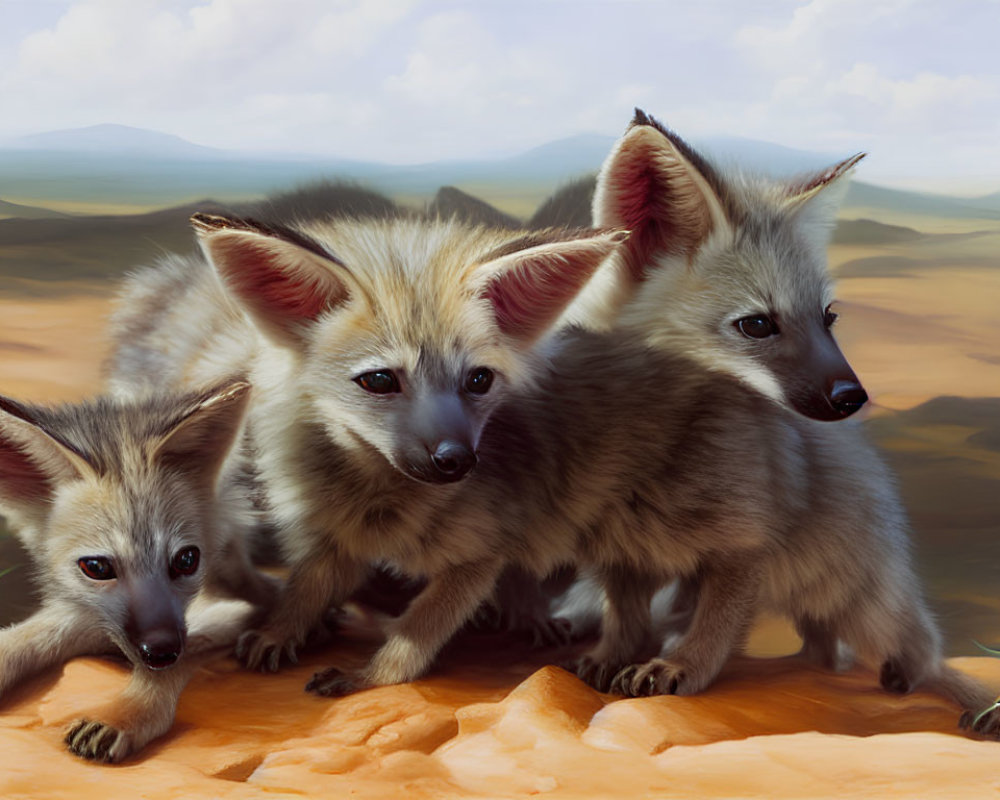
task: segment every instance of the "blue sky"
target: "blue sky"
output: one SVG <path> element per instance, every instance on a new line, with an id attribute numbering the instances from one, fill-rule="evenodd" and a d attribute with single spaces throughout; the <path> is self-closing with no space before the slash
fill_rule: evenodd
<path id="1" fill-rule="evenodd" d="M 824 0 L 771 2 L 635 0 L 516 0 L 508 3 L 425 0 L 0 0 L 0 137 L 108 122 L 162 130 L 198 143 L 230 149 L 304 152 L 403 163 L 505 154 L 580 132 L 619 134 L 638 104 L 687 137 L 736 135 L 840 155 L 864 149 L 871 153 L 858 175 L 885 184 L 971 192 L 1000 191 L 1000 68 L 994 54 L 1000 26 L 1000 0 Z"/>

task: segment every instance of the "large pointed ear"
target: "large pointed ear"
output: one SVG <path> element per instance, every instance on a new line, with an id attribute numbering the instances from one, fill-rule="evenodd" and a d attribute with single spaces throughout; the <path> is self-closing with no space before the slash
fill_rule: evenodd
<path id="1" fill-rule="evenodd" d="M 855 166 L 867 155 L 863 152 L 854 155 L 823 171 L 795 179 L 786 188 L 786 193 L 782 208 L 786 213 L 794 215 L 803 221 L 832 229 L 837 210 L 843 200 L 849 186 L 849 176 Z"/>
<path id="2" fill-rule="evenodd" d="M 0 395 L 0 507 L 22 513 L 38 512 L 53 499 L 59 486 L 93 473 L 93 469 L 83 456 L 42 429 L 31 409 Z"/>
<path id="3" fill-rule="evenodd" d="M 242 429 L 242 423 L 250 396 L 251 385 L 242 379 L 232 379 L 194 397 L 186 411 L 172 423 L 152 450 L 149 460 L 162 467 L 193 476 L 209 488 L 213 487 L 220 468 L 233 447 L 236 438 Z"/>
<path id="4" fill-rule="evenodd" d="M 286 346 L 300 345 L 309 323 L 314 321 L 324 312 L 347 303 L 358 290 L 348 270 L 319 243 L 291 229 L 266 225 L 254 221 L 198 213 L 191 218 L 202 248 L 230 292 L 272 339 Z"/>
<path id="5" fill-rule="evenodd" d="M 656 254 L 691 255 L 718 226 L 728 224 L 721 195 L 723 185 L 712 167 L 680 138 L 636 108 L 636 115 L 626 133 L 615 145 L 599 172 L 593 203 L 593 221 L 597 227 L 621 227 L 632 231 L 626 253 L 629 273 L 636 282 L 642 281 Z"/>
<path id="6" fill-rule="evenodd" d="M 605 260 L 628 239 L 629 233 L 621 230 L 594 232 L 582 237 L 528 246 L 531 240 L 537 241 L 537 235 L 509 245 L 477 268 L 477 273 L 486 277 L 479 294 L 491 302 L 499 328 L 506 334 L 526 344 L 533 342 L 549 329 Z"/>

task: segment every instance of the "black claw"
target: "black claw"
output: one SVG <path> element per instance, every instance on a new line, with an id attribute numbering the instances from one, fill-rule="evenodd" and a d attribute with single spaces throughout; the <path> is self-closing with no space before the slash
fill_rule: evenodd
<path id="1" fill-rule="evenodd" d="M 885 690 L 896 693 L 904 694 L 910 691 L 910 683 L 901 665 L 894 659 L 890 659 L 883 664 L 880 673 L 880 684 Z"/>
<path id="2" fill-rule="evenodd" d="M 310 681 L 305 686 L 306 691 L 322 696 L 333 697 L 345 696 L 363 688 L 363 684 L 358 680 L 335 668 L 331 668 L 322 672 L 316 673 Z"/>
<path id="3" fill-rule="evenodd" d="M 629 666 L 620 670 L 611 681 L 610 692 L 627 696 L 631 696 L 631 684 L 633 675 L 635 671 L 634 666 Z"/>

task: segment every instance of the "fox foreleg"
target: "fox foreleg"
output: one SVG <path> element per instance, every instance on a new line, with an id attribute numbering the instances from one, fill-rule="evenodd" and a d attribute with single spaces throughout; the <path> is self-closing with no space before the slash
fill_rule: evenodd
<path id="1" fill-rule="evenodd" d="M 698 602 L 689 630 L 676 647 L 645 663 L 629 665 L 620 671 L 612 682 L 612 690 L 630 696 L 642 696 L 658 694 L 694 694 L 703 690 L 714 680 L 732 652 L 744 643 L 756 610 L 761 570 L 749 558 L 740 563 L 717 561 L 699 572 Z"/>
<path id="2" fill-rule="evenodd" d="M 426 672 L 441 648 L 474 614 L 482 602 L 490 597 L 503 566 L 500 560 L 486 560 L 475 563 L 454 566 L 431 578 L 427 586 L 413 601 L 401 617 L 393 623 L 387 640 L 363 671 L 352 675 L 333 667 L 316 674 L 306 687 L 307 691 L 326 696 L 338 696 L 369 687 L 401 683 L 416 679 Z"/>
<path id="3" fill-rule="evenodd" d="M 99 630 L 85 612 L 67 603 L 48 602 L 28 619 L 0 630 L 0 700 L 13 687 L 27 677 L 79 655 L 111 652 L 115 649 L 105 634 Z"/>
<path id="4" fill-rule="evenodd" d="M 304 559 L 294 566 L 278 597 L 277 602 L 261 628 L 248 631 L 239 638 L 235 654 L 248 668 L 276 672 L 283 656 L 293 663 L 297 663 L 297 651 L 331 606 L 338 606 L 360 586 L 367 572 L 365 565 L 331 549 L 321 555 Z"/>

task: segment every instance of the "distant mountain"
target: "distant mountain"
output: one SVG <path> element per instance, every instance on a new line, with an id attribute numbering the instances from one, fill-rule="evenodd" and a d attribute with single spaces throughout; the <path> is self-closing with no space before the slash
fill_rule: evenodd
<path id="1" fill-rule="evenodd" d="M 597 179 L 593 176 L 584 176 L 562 186 L 545 200 L 528 221 L 529 227 L 536 228 L 565 226 L 570 227 L 588 227 L 591 223 L 591 207 Z"/>
<path id="2" fill-rule="evenodd" d="M 511 216 L 501 212 L 491 205 L 454 187 L 447 186 L 439 189 L 433 200 L 428 207 L 428 213 L 444 218 L 455 217 L 468 223 L 508 228 L 520 227 L 520 221 Z"/>
<path id="3" fill-rule="evenodd" d="M 935 194 L 892 189 L 856 181 L 852 181 L 844 202 L 844 207 L 854 207 L 884 209 L 901 212 L 932 215 L 940 217 L 1000 220 L 1000 208 L 994 210 L 982 202 L 985 198 L 975 200 Z"/>
<path id="4" fill-rule="evenodd" d="M 735 137 L 707 137 L 693 140 L 692 144 L 717 164 L 724 167 L 733 165 L 746 170 L 781 178 L 824 169 L 853 154 L 849 153 L 820 153 L 802 150 L 762 141 Z"/>
<path id="5" fill-rule="evenodd" d="M 323 218 L 331 215 L 361 217 L 367 216 L 388 217 L 401 212 L 389 198 L 351 184 L 314 183 L 249 203 L 221 204 L 209 199 L 141 214 L 78 216 L 38 219 L 16 218 L 0 219 L 0 286 L 7 290 L 28 285 L 35 288 L 67 281 L 106 281 L 138 266 L 152 263 L 166 252 L 190 253 L 196 246 L 189 219 L 194 212 L 236 214 L 266 221 L 295 219 L 304 220 Z"/>
<path id="6" fill-rule="evenodd" d="M 226 156 L 224 151 L 195 144 L 177 136 L 150 130 L 115 124 L 101 124 L 80 128 L 43 132 L 20 137 L 4 144 L 2 149 L 35 150 L 84 153 L 101 153 L 134 156 L 148 156 L 158 158 L 218 158 Z"/>
<path id="7" fill-rule="evenodd" d="M 510 196 L 510 188 L 536 198 L 598 171 L 616 139 L 599 134 L 583 134 L 554 141 L 506 158 L 398 165 L 296 155 L 257 155 L 206 148 L 172 135 L 118 125 L 99 125 L 84 128 L 35 134 L 0 145 L 0 189 L 9 196 L 28 198 L 39 205 L 62 200 L 154 206 L 180 205 L 206 195 L 247 201 L 294 185 L 325 179 L 356 182 L 385 194 L 400 196 L 431 196 L 443 185 L 480 195 L 489 195 L 493 189 Z M 705 137 L 691 142 L 721 164 L 734 163 L 745 169 L 781 177 L 824 168 L 848 153 L 821 154 L 738 137 Z M 851 186 L 845 206 L 868 209 L 881 209 L 956 218 L 1000 219 L 1000 193 L 969 199 L 888 189 L 854 181 Z M 587 187 L 576 187 L 580 197 Z"/>
<path id="8" fill-rule="evenodd" d="M 833 244 L 883 244 L 907 242 L 925 237 L 922 233 L 909 227 L 890 225 L 867 219 L 848 220 L 842 219 L 837 222 L 832 238 Z"/>
<path id="9" fill-rule="evenodd" d="M 23 219 L 54 218 L 64 218 L 70 215 L 48 209 L 39 207 L 18 204 L 0 200 L 0 217 L 15 217 Z"/>
<path id="10" fill-rule="evenodd" d="M 983 208 L 1000 211 L 1000 192 L 996 192 L 991 194 L 979 197 L 966 199 L 965 204 L 978 208 Z"/>

